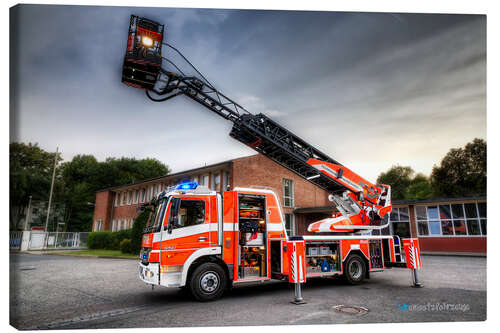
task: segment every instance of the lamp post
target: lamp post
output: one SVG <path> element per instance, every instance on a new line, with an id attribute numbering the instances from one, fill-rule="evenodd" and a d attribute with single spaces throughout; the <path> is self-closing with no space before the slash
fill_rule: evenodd
<path id="1" fill-rule="evenodd" d="M 50 191 L 49 198 L 47 214 L 45 226 L 46 238 L 45 244 L 45 248 L 47 247 L 48 237 L 48 225 L 50 213 L 51 203 L 53 191 L 54 182 L 55 178 L 55 173 L 57 164 L 58 152 L 58 148 L 57 146 L 55 155 L 54 164 L 52 178 Z"/>
<path id="2" fill-rule="evenodd" d="M 31 215 L 31 207 L 32 197 L 30 194 L 29 199 L 29 200 L 27 212 L 25 222 L 24 231 L 27 231 L 28 226 L 28 222 Z"/>

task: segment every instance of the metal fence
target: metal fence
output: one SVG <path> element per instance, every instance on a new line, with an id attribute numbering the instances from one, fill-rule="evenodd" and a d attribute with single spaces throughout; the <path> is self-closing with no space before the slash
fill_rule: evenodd
<path id="1" fill-rule="evenodd" d="M 9 237 L 9 245 L 11 250 L 19 250 L 21 246 L 23 232 L 21 231 L 11 231 Z"/>
<path id="2" fill-rule="evenodd" d="M 80 249 L 87 248 L 87 240 L 90 232 L 54 232 L 33 231 L 24 233 L 22 232 L 10 232 L 10 249 L 15 250 L 20 250 L 23 240 L 23 236 L 28 237 L 27 242 L 26 250 L 39 250 L 62 249 Z"/>

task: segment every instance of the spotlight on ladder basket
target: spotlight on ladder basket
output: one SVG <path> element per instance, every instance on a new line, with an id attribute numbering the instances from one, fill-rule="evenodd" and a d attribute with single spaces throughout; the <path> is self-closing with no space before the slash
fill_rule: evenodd
<path id="1" fill-rule="evenodd" d="M 122 71 L 122 82 L 135 88 L 150 90 L 154 88 L 159 74 L 162 62 L 162 56 L 161 54 L 164 30 L 164 26 L 151 20 L 132 15 L 130 19 L 130 23 L 127 46 Z"/>

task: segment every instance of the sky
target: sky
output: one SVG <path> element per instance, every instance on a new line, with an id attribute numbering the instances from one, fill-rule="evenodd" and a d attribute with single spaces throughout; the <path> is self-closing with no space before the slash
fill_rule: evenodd
<path id="1" fill-rule="evenodd" d="M 93 154 L 99 161 L 109 157 L 157 158 L 176 172 L 253 154 L 253 150 L 228 136 L 232 124 L 184 96 L 162 103 L 151 102 L 142 91 L 121 84 L 121 68 L 127 40 L 129 18 L 132 13 L 166 24 L 165 41 L 179 49 L 217 89 L 253 113 L 264 113 L 334 159 L 373 182 L 379 174 L 394 165 L 409 165 L 416 171 L 428 175 L 450 149 L 462 146 L 476 137 L 486 139 L 486 16 L 479 15 L 237 10 L 34 5 L 22 5 L 11 8 L 11 40 L 10 141 L 37 142 L 44 150 L 53 151 L 58 147 L 66 161 L 79 154 Z M 190 68 L 165 46 L 162 53 L 189 74 Z"/>

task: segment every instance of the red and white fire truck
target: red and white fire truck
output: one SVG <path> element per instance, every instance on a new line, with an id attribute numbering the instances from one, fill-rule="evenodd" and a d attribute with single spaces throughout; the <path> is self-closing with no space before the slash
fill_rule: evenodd
<path id="1" fill-rule="evenodd" d="M 146 207 L 151 212 L 148 224 L 144 232 L 139 269 L 141 279 L 148 284 L 170 287 L 187 287 L 197 299 L 202 301 L 218 299 L 227 288 L 238 283 L 287 279 L 299 286 L 308 278 L 341 275 L 350 283 L 357 284 L 372 273 L 394 266 L 411 268 L 413 272 L 414 285 L 419 286 L 416 270 L 420 268 L 419 245 L 416 239 L 400 239 L 396 236 L 371 235 L 371 231 L 386 228 L 392 207 L 390 186 L 370 182 L 300 138 L 263 114 L 254 115 L 221 93 L 193 67 L 202 78 L 185 75 L 173 61 L 161 56 L 162 46 L 166 45 L 180 54 L 177 49 L 163 42 L 164 26 L 148 19 L 132 16 L 130 24 L 121 82 L 135 88 L 144 89 L 151 100 L 161 102 L 180 95 L 184 95 L 234 124 L 229 135 L 330 193 L 329 197 L 336 207 L 332 217 L 311 224 L 307 231 L 319 233 L 314 236 L 289 237 L 286 232 L 280 201 L 276 193 L 269 189 L 249 188 L 236 188 L 218 194 L 194 183 L 185 183 L 161 193 Z M 163 66 L 164 61 L 176 68 L 175 72 L 166 70 Z"/>
<path id="2" fill-rule="evenodd" d="M 419 243 L 413 239 L 400 239 L 396 236 L 379 236 L 348 234 L 289 237 L 286 232 L 280 200 L 273 190 L 258 188 L 237 188 L 220 194 L 193 183 L 184 183 L 173 189 L 160 193 L 151 206 L 153 210 L 143 237 L 139 278 L 148 284 L 169 287 L 187 287 L 198 300 L 211 300 L 219 298 L 225 290 L 236 283 L 289 279 L 296 283 L 290 266 L 293 243 L 302 243 L 296 254 L 300 258 L 295 267 L 301 283 L 307 278 L 343 275 L 349 283 L 356 284 L 369 277 L 372 272 L 378 272 L 393 266 L 420 268 Z"/>

